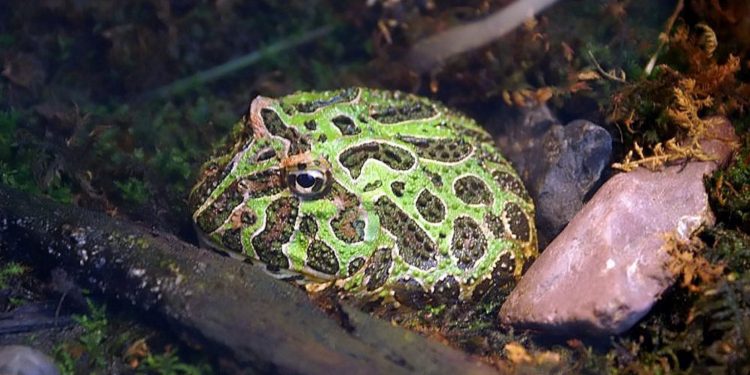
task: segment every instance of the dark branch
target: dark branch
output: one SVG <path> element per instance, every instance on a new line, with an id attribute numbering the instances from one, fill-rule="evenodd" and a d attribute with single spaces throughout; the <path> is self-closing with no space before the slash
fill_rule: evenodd
<path id="1" fill-rule="evenodd" d="M 154 314 L 168 322 L 173 330 L 203 344 L 206 350 L 226 358 L 241 371 L 318 374 L 342 373 L 353 374 L 400 374 L 411 373 L 434 374 L 488 374 L 496 372 L 481 363 L 473 362 L 464 354 L 349 308 L 345 308 L 352 331 L 344 330 L 311 303 L 305 293 L 291 285 L 271 278 L 258 268 L 196 248 L 170 235 L 148 230 L 134 224 L 75 207 L 61 205 L 42 198 L 32 197 L 0 186 L 0 257 L 24 262 L 40 270 L 60 267 L 83 287 L 117 301 L 130 303 L 145 314 Z"/>

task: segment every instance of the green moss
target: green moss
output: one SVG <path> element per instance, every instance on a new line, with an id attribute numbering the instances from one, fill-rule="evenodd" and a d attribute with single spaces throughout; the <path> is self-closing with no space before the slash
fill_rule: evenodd
<path id="1" fill-rule="evenodd" d="M 727 272 L 731 273 L 746 274 L 750 277 L 750 235 L 742 231 L 725 229 L 721 223 L 720 225 L 706 232 L 706 235 L 713 243 L 711 251 L 707 254 L 707 258 L 716 263 L 720 263 L 724 265 Z"/>
<path id="2" fill-rule="evenodd" d="M 54 358 L 61 373 L 65 375 L 86 373 L 91 374 L 103 374 L 112 373 L 116 370 L 124 368 L 124 363 L 115 364 L 123 359 L 123 354 L 136 342 L 133 338 L 145 334 L 134 331 L 131 326 L 121 327 L 119 320 L 108 318 L 106 307 L 97 305 L 88 300 L 89 312 L 84 315 L 75 315 L 73 318 L 78 325 L 81 333 L 72 340 L 58 344 L 54 350 Z M 161 353 L 146 352 L 134 372 L 141 374 L 182 375 L 203 374 L 212 374 L 212 368 L 202 355 L 194 357 L 180 357 L 171 344 L 165 344 L 165 350 Z"/>
<path id="3" fill-rule="evenodd" d="M 610 365 L 621 373 L 748 373 L 750 366 L 750 296 L 747 292 L 750 288 L 750 237 L 744 233 L 719 227 L 705 232 L 703 237 L 709 246 L 703 253 L 712 265 L 723 265 L 723 272 L 715 279 L 703 280 L 695 292 L 682 287 L 676 287 L 664 296 L 641 323 L 623 336 L 615 340 L 615 346 L 606 354 Z"/>
<path id="4" fill-rule="evenodd" d="M 737 133 L 743 135 L 741 147 L 731 164 L 727 168 L 716 171 L 706 183 L 710 196 L 712 207 L 720 220 L 731 226 L 742 228 L 745 232 L 750 232 L 750 137 L 745 133 Z"/>
<path id="5" fill-rule="evenodd" d="M 108 333 L 107 329 L 108 323 L 106 315 L 106 310 L 104 306 L 98 306 L 89 300 L 88 302 L 89 310 L 89 315 L 76 315 L 73 319 L 81 326 L 83 333 L 73 342 L 62 343 L 55 348 L 55 359 L 63 374 L 72 374 L 76 373 L 77 362 L 81 361 L 85 362 L 87 367 L 95 372 L 103 372 L 108 362 L 108 358 L 103 343 Z M 86 354 L 74 359 L 73 352 L 77 351 L 77 347 Z"/>
<path id="6" fill-rule="evenodd" d="M 149 196 L 149 192 L 145 182 L 141 180 L 132 177 L 124 181 L 114 181 L 115 187 L 116 185 L 125 199 L 137 204 L 142 205 L 148 200 Z"/>
<path id="7" fill-rule="evenodd" d="M 14 143 L 15 135 L 20 117 L 20 113 L 10 110 L 8 111 L 0 111 L 0 160 L 8 160 L 12 157 L 11 148 Z"/>
<path id="8" fill-rule="evenodd" d="M 44 158 L 42 150 L 34 144 L 27 145 L 19 142 L 21 130 L 20 123 L 23 113 L 12 110 L 0 111 L 0 183 L 21 190 L 37 194 L 45 194 L 59 202 L 70 203 L 73 199 L 72 189 L 68 181 L 56 173 L 42 186 L 37 182 L 38 178 L 34 170 L 35 165 L 40 166 L 40 159 Z"/>
<path id="9" fill-rule="evenodd" d="M 425 307 L 425 311 L 426 313 L 434 316 L 438 316 L 442 314 L 446 309 L 446 305 L 445 304 L 441 304 L 436 306 L 429 305 Z"/>
<path id="10" fill-rule="evenodd" d="M 3 264 L 0 268 L 0 289 L 4 289 L 8 287 L 8 282 L 22 275 L 28 270 L 20 264 L 13 262 Z"/>
<path id="11" fill-rule="evenodd" d="M 184 362 L 177 355 L 177 351 L 173 350 L 160 354 L 150 354 L 143 359 L 135 372 L 140 373 L 164 375 L 196 375 L 209 374 L 213 373 L 211 367 L 206 363 L 201 363 L 197 365 L 189 364 Z"/>
<path id="12" fill-rule="evenodd" d="M 146 249 L 149 247 L 149 243 L 147 239 L 142 237 L 137 237 L 135 240 L 135 244 L 138 248 L 142 249 Z"/>

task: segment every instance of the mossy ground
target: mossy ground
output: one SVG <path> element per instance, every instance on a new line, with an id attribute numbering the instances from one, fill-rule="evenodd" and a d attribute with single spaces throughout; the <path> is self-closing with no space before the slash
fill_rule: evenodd
<path id="1" fill-rule="evenodd" d="M 546 101 L 565 121 L 582 117 L 608 126 L 617 142 L 618 160 L 637 142 L 648 149 L 688 131 L 668 111 L 674 107 L 672 85 L 695 79 L 694 102 L 712 96 L 712 103 L 695 107 L 695 115 L 722 114 L 729 116 L 741 134 L 743 147 L 733 164 L 706 181 L 720 227 L 704 234 L 703 258 L 712 266 L 721 265 L 720 277 L 675 286 L 637 328 L 597 350 L 575 339 L 559 345 L 542 345 L 521 334 L 498 331 L 495 318 L 499 304 L 490 301 L 472 309 L 436 307 L 417 317 L 392 317 L 489 359 L 501 367 L 524 371 L 534 367 L 549 371 L 644 373 L 723 371 L 746 372 L 750 332 L 749 286 L 750 230 L 750 141 L 747 132 L 750 122 L 742 95 L 748 78 L 748 41 L 744 23 L 732 18 L 732 14 L 749 14 L 743 1 L 725 1 L 718 10 L 711 1 L 691 1 L 679 15 L 675 29 L 684 28 L 684 41 L 703 40 L 695 25 L 705 21 L 715 32 L 719 47 L 707 57 L 695 58 L 705 48 L 673 38 L 659 56 L 660 67 L 647 77 L 643 69 L 659 44 L 659 34 L 674 5 L 648 1 L 610 1 L 570 0 L 499 41 L 450 61 L 434 74 L 415 75 L 400 61 L 412 43 L 427 35 L 488 14 L 511 2 L 507 0 L 448 3 L 364 1 L 173 1 L 141 0 L 128 2 L 22 1 L 0 2 L 0 183 L 141 222 L 192 239 L 192 231 L 185 199 L 200 164 L 228 132 L 255 95 L 280 96 L 293 91 L 363 85 L 410 91 L 435 97 L 484 121 L 499 107 Z M 329 35 L 270 56 L 210 83 L 164 97 L 153 97 L 157 90 L 177 80 L 322 26 L 333 26 Z M 18 273 L 16 265 L 3 262 L 5 310 L 30 301 L 59 297 L 42 274 Z M 59 348 L 72 348 L 90 340 L 92 321 L 81 320 L 76 335 L 56 337 Z M 121 352 L 125 340 L 101 353 L 107 365 L 129 366 Z M 116 314 L 104 324 L 114 335 L 136 339 L 138 335 L 115 329 L 115 321 L 130 322 L 126 314 Z M 82 356 L 74 365 L 102 371 L 97 360 Z M 152 360 L 155 367 L 174 368 L 174 355 Z M 440 329 L 423 327 L 422 322 L 439 322 Z M 90 314 L 94 322 L 103 316 L 95 308 Z M 738 57 L 740 64 L 728 66 L 730 55 Z"/>

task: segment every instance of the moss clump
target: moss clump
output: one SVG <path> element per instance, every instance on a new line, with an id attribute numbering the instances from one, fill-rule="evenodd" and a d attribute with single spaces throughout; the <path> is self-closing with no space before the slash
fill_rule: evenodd
<path id="1" fill-rule="evenodd" d="M 669 52 L 664 58 L 670 64 L 657 66 L 653 75 L 642 77 L 633 83 L 627 85 L 614 95 L 611 105 L 609 120 L 624 128 L 625 143 L 631 150 L 621 163 L 616 163 L 614 167 L 625 170 L 631 170 L 639 166 L 658 168 L 669 162 L 685 158 L 708 159 L 698 143 L 709 127 L 704 119 L 707 114 L 730 115 L 744 110 L 749 104 L 750 85 L 737 81 L 736 76 L 741 69 L 740 58 L 728 53 L 721 59 L 701 42 L 710 28 L 704 24 L 692 32 L 684 25 L 679 25 L 669 39 Z"/>
<path id="2" fill-rule="evenodd" d="M 750 137 L 745 132 L 741 147 L 731 164 L 726 168 L 715 173 L 706 183 L 710 196 L 712 207 L 715 211 L 729 226 L 741 228 L 745 233 L 750 233 Z"/>
<path id="3" fill-rule="evenodd" d="M 0 265 L 0 289 L 4 289 L 8 288 L 9 281 L 23 275 L 27 270 L 26 268 L 19 264 L 14 262 L 11 262 Z"/>
<path id="4" fill-rule="evenodd" d="M 33 139 L 29 139 L 24 129 L 20 126 L 24 113 L 10 109 L 4 111 L 0 109 L 0 183 L 19 189 L 39 194 L 45 194 L 58 201 L 68 203 L 74 199 L 69 181 L 56 173 L 53 160 L 49 160 L 47 153 Z"/>
<path id="5" fill-rule="evenodd" d="M 62 374 L 71 374 L 88 373 L 92 374 L 125 373 L 151 374 L 170 375 L 210 374 L 214 371 L 202 355 L 184 358 L 177 355 L 177 350 L 171 343 L 165 343 L 163 352 L 152 352 L 144 336 L 145 332 L 131 325 L 123 326 L 117 317 L 110 319 L 106 308 L 95 304 L 88 300 L 88 314 L 74 316 L 79 334 L 74 338 L 59 344 L 54 348 L 54 358 Z M 164 339 L 152 333 L 147 336 L 149 342 L 157 342 Z"/>

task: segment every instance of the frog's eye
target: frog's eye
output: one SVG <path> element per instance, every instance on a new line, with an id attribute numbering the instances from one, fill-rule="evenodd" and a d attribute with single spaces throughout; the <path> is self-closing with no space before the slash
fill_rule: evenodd
<path id="1" fill-rule="evenodd" d="M 313 169 L 308 169 L 292 172 L 290 172 L 287 177 L 287 184 L 293 193 L 305 199 L 314 199 L 318 198 L 325 193 L 330 185 L 330 178 L 324 171 Z"/>

